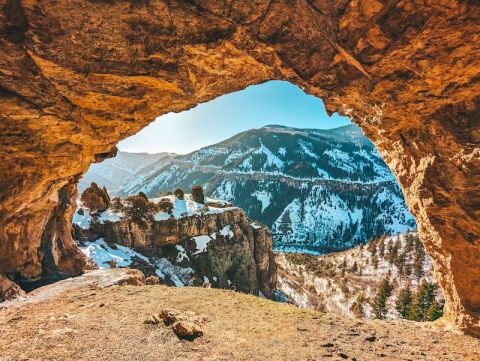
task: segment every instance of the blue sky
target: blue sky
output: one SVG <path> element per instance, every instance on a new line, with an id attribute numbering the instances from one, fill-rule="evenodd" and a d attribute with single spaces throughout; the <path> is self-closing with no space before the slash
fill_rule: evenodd
<path id="1" fill-rule="evenodd" d="M 301 128 L 311 128 L 328 129 L 350 124 L 350 119 L 334 114 L 331 118 L 327 115 L 322 100 L 306 94 L 298 87 L 288 82 L 282 81 L 271 81 L 266 83 L 249 87 L 241 91 L 225 95 L 181 113 L 169 113 L 159 117 L 148 126 L 135 135 L 120 142 L 117 147 L 122 151 L 155 153 L 162 152 L 188 153 L 202 147 L 219 142 L 245 130 L 275 124 Z"/>

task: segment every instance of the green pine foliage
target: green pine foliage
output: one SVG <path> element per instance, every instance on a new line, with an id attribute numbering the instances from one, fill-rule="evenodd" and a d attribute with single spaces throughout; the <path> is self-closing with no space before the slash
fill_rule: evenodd
<path id="1" fill-rule="evenodd" d="M 411 307 L 412 301 L 412 293 L 409 286 L 406 287 L 400 290 L 396 303 L 395 307 L 397 311 L 398 311 L 402 318 L 407 318 Z"/>
<path id="2" fill-rule="evenodd" d="M 387 306 L 387 300 L 392 295 L 393 287 L 388 278 L 385 278 L 381 283 L 377 292 L 371 304 L 375 318 L 380 319 L 385 319 L 387 315 L 388 311 Z"/>

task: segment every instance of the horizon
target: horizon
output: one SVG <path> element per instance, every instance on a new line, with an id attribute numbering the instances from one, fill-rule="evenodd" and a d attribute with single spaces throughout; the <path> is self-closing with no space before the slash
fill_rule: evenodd
<path id="1" fill-rule="evenodd" d="M 242 90 L 224 95 L 207 102 L 199 104 L 190 110 L 178 113 L 168 113 L 158 117 L 146 127 L 136 134 L 119 142 L 117 146 L 120 151 L 132 153 L 146 153 L 150 154 L 163 153 L 187 154 L 198 149 L 215 144 L 242 132 L 271 125 L 284 126 L 301 129 L 332 129 L 353 123 L 348 117 L 341 116 L 335 113 L 331 116 L 327 114 L 323 101 L 319 98 L 305 93 L 302 89 L 287 81 L 269 81 L 261 84 L 250 86 Z"/>
<path id="2" fill-rule="evenodd" d="M 258 130 L 263 129 L 269 127 L 282 127 L 292 129 L 305 131 L 324 130 L 334 130 L 352 125 L 358 128 L 357 124 L 353 123 L 337 126 L 339 127 L 325 129 L 319 128 L 303 128 L 287 126 L 275 124 L 270 124 L 257 128 L 253 128 L 241 131 L 215 143 L 205 145 L 200 148 L 198 148 L 186 153 L 179 153 L 164 151 L 154 152 L 138 151 L 140 152 L 132 151 L 128 151 L 119 149 L 118 152 L 133 154 L 148 154 L 150 155 L 164 153 L 168 153 L 178 155 L 186 155 L 201 149 L 204 148 L 210 147 L 234 137 L 246 132 L 253 130 Z"/>

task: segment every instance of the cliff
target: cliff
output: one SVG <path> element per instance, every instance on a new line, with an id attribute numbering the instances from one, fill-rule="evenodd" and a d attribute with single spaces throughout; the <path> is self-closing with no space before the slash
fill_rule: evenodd
<path id="1" fill-rule="evenodd" d="M 207 285 L 217 288 L 234 289 L 238 291 L 273 298 L 276 287 L 276 267 L 272 247 L 272 239 L 267 227 L 248 219 L 243 210 L 235 207 L 221 208 L 210 207 L 208 211 L 197 211 L 203 206 L 192 201 L 190 195 L 185 195 L 186 200 L 177 200 L 171 216 L 163 212 L 157 213 L 155 217 L 163 220 L 154 220 L 142 226 L 120 216 L 109 210 L 103 212 L 98 223 L 92 222 L 87 209 L 79 208 L 74 220 L 84 228 L 74 223 L 76 238 L 84 242 L 104 238 L 111 244 L 130 248 L 149 258 L 151 267 L 140 261 L 139 267 L 147 267 L 146 271 L 160 276 L 164 282 L 172 284 Z M 177 210 L 178 205 L 185 208 L 187 215 L 180 216 Z M 77 213 L 82 212 L 83 216 Z"/>

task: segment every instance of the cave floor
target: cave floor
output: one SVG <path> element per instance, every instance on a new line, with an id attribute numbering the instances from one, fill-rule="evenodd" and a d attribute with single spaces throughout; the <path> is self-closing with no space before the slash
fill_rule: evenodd
<path id="1" fill-rule="evenodd" d="M 112 285 L 111 275 L 122 278 L 124 270 L 90 272 L 83 276 L 36 289 L 26 300 L 3 303 L 0 309 L 0 360 L 250 360 L 476 360 L 480 360 L 480 340 L 442 329 L 437 324 L 402 321 L 365 321 L 351 320 L 337 315 L 302 309 L 230 291 L 190 287 L 176 288 L 159 285 L 152 286 Z M 171 329 L 162 324 L 152 325 L 144 324 L 144 320 L 166 308 L 172 308 L 206 315 L 205 335 L 192 341 L 179 340 Z"/>

